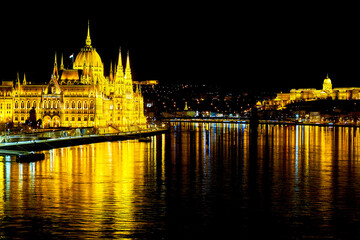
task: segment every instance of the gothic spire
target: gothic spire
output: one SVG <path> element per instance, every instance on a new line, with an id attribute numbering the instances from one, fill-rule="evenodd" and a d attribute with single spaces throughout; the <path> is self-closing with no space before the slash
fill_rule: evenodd
<path id="1" fill-rule="evenodd" d="M 130 65 L 129 54 L 129 50 L 127 53 L 127 59 L 126 63 L 125 76 L 126 79 L 132 80 L 131 71 Z"/>
<path id="2" fill-rule="evenodd" d="M 127 71 L 131 71 L 130 66 L 129 54 L 129 50 L 127 53 L 127 57 L 126 68 Z"/>
<path id="3" fill-rule="evenodd" d="M 119 48 L 118 64 L 116 70 L 116 81 L 122 81 L 122 79 L 124 75 L 124 71 L 122 63 L 122 61 L 121 48 Z"/>
<path id="4" fill-rule="evenodd" d="M 23 85 L 27 85 L 26 76 L 24 72 Z"/>
<path id="5" fill-rule="evenodd" d="M 57 55 L 55 51 L 55 58 L 54 63 L 53 76 L 57 79 L 58 79 L 58 75 L 60 74 L 58 74 L 57 59 Z"/>
<path id="6" fill-rule="evenodd" d="M 88 24 L 87 35 L 86 42 L 86 46 L 91 46 L 90 30 L 89 24 L 89 21 L 88 19 Z"/>
<path id="7" fill-rule="evenodd" d="M 61 55 L 61 61 L 60 70 L 64 70 L 63 56 L 63 52 Z"/>
<path id="8" fill-rule="evenodd" d="M 20 88 L 20 83 L 19 72 L 17 72 L 17 81 L 16 79 L 18 87 Z"/>
<path id="9" fill-rule="evenodd" d="M 130 62 L 129 50 L 127 56 L 126 61 L 125 76 L 126 79 L 130 81 L 131 84 L 132 78 L 131 73 Z"/>
<path id="10" fill-rule="evenodd" d="M 112 61 L 110 61 L 110 77 L 109 75 L 110 81 L 113 81 L 113 74 Z"/>
<path id="11" fill-rule="evenodd" d="M 121 46 L 119 49 L 118 63 L 117 67 L 117 71 L 121 70 L 123 72 L 122 60 L 121 51 Z"/>

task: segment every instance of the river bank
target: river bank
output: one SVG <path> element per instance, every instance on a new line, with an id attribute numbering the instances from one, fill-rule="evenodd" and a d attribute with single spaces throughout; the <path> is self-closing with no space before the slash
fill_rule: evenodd
<path id="1" fill-rule="evenodd" d="M 175 118 L 171 119 L 167 119 L 163 122 L 170 123 L 179 123 L 177 122 L 184 123 L 233 123 L 250 124 L 250 119 L 246 118 L 213 118 L 215 119 L 207 118 Z M 321 122 L 308 122 L 310 121 L 304 122 L 288 121 L 284 120 L 257 120 L 259 124 L 281 125 L 303 125 L 316 126 L 343 127 L 353 127 L 355 128 L 360 127 L 360 125 L 359 125 L 352 123 L 343 123 Z"/>
<path id="2" fill-rule="evenodd" d="M 0 144 L 0 152 L 2 149 L 7 150 L 30 151 L 38 151 L 64 147 L 95 143 L 101 142 L 114 141 L 134 139 L 151 136 L 164 133 L 169 130 L 166 128 L 158 128 L 154 129 L 151 129 L 139 131 L 120 133 L 101 134 L 95 135 L 72 136 L 55 138 L 43 139 L 34 140 L 26 141 L 13 142 L 3 143 Z"/>

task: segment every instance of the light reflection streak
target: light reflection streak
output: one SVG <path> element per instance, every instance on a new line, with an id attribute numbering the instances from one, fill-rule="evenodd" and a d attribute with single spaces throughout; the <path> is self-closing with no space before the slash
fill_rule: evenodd
<path id="1" fill-rule="evenodd" d="M 200 189 L 199 203 L 204 203 L 213 196 L 214 188 L 229 189 L 229 184 L 236 187 L 231 190 L 239 194 L 239 198 L 243 196 L 244 208 L 263 199 L 269 199 L 266 203 L 272 211 L 293 217 L 300 221 L 299 215 L 306 217 L 316 211 L 320 213 L 316 218 L 321 218 L 324 226 L 330 224 L 337 193 L 353 190 L 347 184 L 360 180 L 360 173 L 352 168 L 359 164 L 359 129 L 336 127 L 262 125 L 258 126 L 256 153 L 250 153 L 250 127 L 246 124 L 199 123 L 194 125 L 182 123 L 174 126 L 175 131 L 170 134 L 152 137 L 152 143 L 141 143 L 135 140 L 107 143 L 100 143 L 45 151 L 46 160 L 27 164 L 17 163 L 8 158 L 0 162 L 0 219 L 6 214 L 11 217 L 26 215 L 24 209 L 31 208 L 32 214 L 38 214 L 45 218 L 65 221 L 68 226 L 84 232 L 90 231 L 101 232 L 108 226 L 114 234 L 127 237 L 140 229 L 149 230 L 156 226 L 163 226 L 169 205 L 167 199 L 179 196 L 189 196 L 191 201 L 197 201 L 195 192 Z M 198 205 L 208 214 L 211 204 Z M 175 188 L 180 192 L 171 192 Z M 217 186 L 220 180 L 223 185 Z M 159 208 L 164 212 L 158 213 Z"/>

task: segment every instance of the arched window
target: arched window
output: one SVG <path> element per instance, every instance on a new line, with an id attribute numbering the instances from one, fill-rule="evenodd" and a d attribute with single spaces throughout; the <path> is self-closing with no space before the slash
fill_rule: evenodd
<path id="1" fill-rule="evenodd" d="M 78 101 L 78 109 L 81 109 L 81 101 Z"/>
<path id="2" fill-rule="evenodd" d="M 57 103 L 56 108 L 60 108 L 61 106 L 60 105 L 60 101 L 58 99 Z"/>
<path id="3" fill-rule="evenodd" d="M 90 109 L 93 109 L 94 107 L 94 105 L 93 101 L 90 101 Z"/>
<path id="4" fill-rule="evenodd" d="M 46 106 L 47 102 L 48 101 L 44 101 L 43 104 L 43 108 L 46 108 L 47 104 Z"/>
<path id="5" fill-rule="evenodd" d="M 21 107 L 23 110 L 24 106 L 24 101 L 21 101 Z"/>
<path id="6" fill-rule="evenodd" d="M 34 102 L 33 100 L 33 107 L 36 108 L 37 106 L 35 105 L 37 105 L 35 100 Z"/>
<path id="7" fill-rule="evenodd" d="M 18 103 L 19 102 L 15 101 L 15 106 L 16 110 L 18 107 Z"/>
<path id="8" fill-rule="evenodd" d="M 72 101 L 71 105 L 74 110 L 75 108 L 75 101 Z"/>
<path id="9" fill-rule="evenodd" d="M 84 109 L 87 109 L 87 101 L 84 101 Z"/>
<path id="10" fill-rule="evenodd" d="M 27 101 L 27 109 L 30 109 L 30 101 Z"/>
<path id="11" fill-rule="evenodd" d="M 65 108 L 68 109 L 69 107 L 69 102 L 67 100 L 65 103 Z"/>

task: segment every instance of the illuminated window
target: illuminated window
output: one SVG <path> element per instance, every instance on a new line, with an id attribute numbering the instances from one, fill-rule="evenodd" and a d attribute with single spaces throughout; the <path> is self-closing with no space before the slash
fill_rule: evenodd
<path id="1" fill-rule="evenodd" d="M 16 100 L 15 105 L 16 110 L 18 107 L 18 102 Z"/>
<path id="2" fill-rule="evenodd" d="M 75 107 L 75 101 L 72 101 L 72 105 L 71 103 L 73 110 Z"/>
<path id="3" fill-rule="evenodd" d="M 78 101 L 78 109 L 81 109 L 81 103 L 82 102 Z"/>

